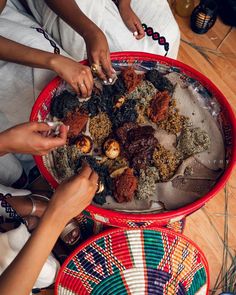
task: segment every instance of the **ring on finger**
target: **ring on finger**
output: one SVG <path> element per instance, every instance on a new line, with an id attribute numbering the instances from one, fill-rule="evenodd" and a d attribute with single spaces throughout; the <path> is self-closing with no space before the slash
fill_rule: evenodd
<path id="1" fill-rule="evenodd" d="M 104 185 L 100 180 L 99 183 L 95 184 L 97 185 L 97 189 L 96 194 L 98 194 L 102 192 L 103 192 L 104 188 L 105 189 Z"/>
<path id="2" fill-rule="evenodd" d="M 94 63 L 93 63 L 90 68 L 91 68 L 92 73 L 97 74 L 98 70 L 98 69 L 100 66 Z"/>
<path id="3" fill-rule="evenodd" d="M 80 83 L 79 85 L 80 87 L 84 87 L 86 85 L 84 83 Z"/>

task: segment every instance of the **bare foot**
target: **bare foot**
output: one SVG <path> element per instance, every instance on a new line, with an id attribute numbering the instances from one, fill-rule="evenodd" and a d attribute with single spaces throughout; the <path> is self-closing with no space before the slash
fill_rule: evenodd
<path id="1" fill-rule="evenodd" d="M 34 216 L 27 216 L 25 217 L 24 218 L 24 219 L 26 223 L 26 225 L 28 229 L 30 232 L 34 230 L 37 226 L 39 222 L 40 219 L 38 217 Z"/>

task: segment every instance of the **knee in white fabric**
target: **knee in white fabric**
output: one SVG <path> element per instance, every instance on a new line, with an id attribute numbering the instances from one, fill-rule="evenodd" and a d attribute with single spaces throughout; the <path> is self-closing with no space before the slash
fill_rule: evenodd
<path id="1" fill-rule="evenodd" d="M 18 180 L 22 174 L 23 170 L 23 169 L 19 161 L 11 154 L 7 154 L 5 155 L 0 157 L 0 184 L 7 186 L 10 186 Z"/>
<path id="2" fill-rule="evenodd" d="M 21 224 L 19 227 L 13 230 L 0 234 L 0 275 L 15 258 L 18 254 L 28 239 L 29 239 L 30 235 L 25 225 Z M 57 260 L 50 254 L 41 271 L 35 283 L 34 288 L 42 288 L 47 287 L 54 282 L 59 268 L 59 264 Z"/>

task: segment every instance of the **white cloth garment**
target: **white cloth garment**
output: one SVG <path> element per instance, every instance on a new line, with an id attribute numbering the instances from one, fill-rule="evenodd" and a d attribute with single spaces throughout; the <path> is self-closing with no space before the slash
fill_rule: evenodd
<path id="1" fill-rule="evenodd" d="M 17 124 L 28 121 L 32 107 L 39 93 L 45 86 L 56 74 L 51 71 L 43 69 L 38 69 L 3 61 L 0 60 L 0 132 Z M 33 18 L 29 16 L 21 5 L 18 0 L 8 0 L 6 6 L 0 16 L 0 35 L 7 38 L 25 45 L 44 50 L 54 52 L 54 48 L 44 36 L 44 35 L 36 31 L 35 27 L 39 28 L 40 26 Z M 9 186 L 13 184 L 21 175 L 23 170 L 22 167 L 27 161 L 27 165 L 26 169 L 32 166 L 33 161 L 31 156 L 24 157 L 23 161 L 19 162 L 19 157 L 10 154 L 0 158 L 0 183 Z M 61 53 L 64 54 L 66 53 L 60 49 Z"/>
<path id="2" fill-rule="evenodd" d="M 149 36 L 145 36 L 142 40 L 136 40 L 131 32 L 127 29 L 120 16 L 118 9 L 112 0 L 76 0 L 76 2 L 85 15 L 93 21 L 105 34 L 107 38 L 109 46 L 111 52 L 122 51 L 140 51 L 163 55 L 166 53 L 163 46 Z M 152 27 L 154 31 L 165 37 L 170 47 L 167 57 L 177 58 L 178 48 L 179 50 L 180 35 L 178 26 L 173 16 L 167 1 L 165 0 L 132 0 L 131 5 L 134 11 L 140 19 L 142 23 L 145 23 L 148 27 Z M 86 59 L 86 47 L 83 39 L 51 10 L 43 0 L 26 0 L 35 18 L 52 37 L 62 46 L 65 51 L 78 60 Z"/>
<path id="3" fill-rule="evenodd" d="M 5 233 L 0 233 L 0 275 L 14 259 L 16 257 L 27 241 L 29 239 L 30 235 L 25 225 L 21 224 L 17 229 L 12 230 Z M 47 287 L 52 284 L 55 280 L 58 271 L 60 266 L 57 260 L 50 254 L 41 271 L 34 285 L 34 288 L 42 288 Z M 32 257 L 32 269 L 34 266 L 34 257 Z"/>
<path id="4" fill-rule="evenodd" d="M 26 189 L 13 189 L 15 188 L 5 186 L 0 184 L 0 194 L 3 194 L 4 196 L 8 194 L 10 194 L 12 196 L 26 196 L 31 194 L 31 191 Z"/>

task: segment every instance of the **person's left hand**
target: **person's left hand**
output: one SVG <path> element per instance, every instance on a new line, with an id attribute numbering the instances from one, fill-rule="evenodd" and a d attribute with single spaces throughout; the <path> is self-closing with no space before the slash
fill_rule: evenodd
<path id="1" fill-rule="evenodd" d="M 55 148 L 66 144 L 67 134 L 68 130 L 67 126 L 63 125 L 60 126 L 60 131 L 59 135 L 55 137 L 48 136 L 44 135 L 53 129 L 48 124 L 40 122 L 30 122 L 18 125 L 6 130 L 0 134 L 0 154 L 10 153 L 21 153 L 37 155 L 44 155 L 46 154 Z"/>
<path id="2" fill-rule="evenodd" d="M 136 14 L 134 12 L 130 6 L 131 5 L 122 5 L 122 3 L 119 7 L 120 14 L 122 19 L 124 23 L 127 27 L 133 34 L 136 39 L 138 40 L 142 39 L 145 35 L 144 28 L 143 30 L 142 24 L 140 20 Z"/>

